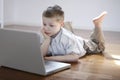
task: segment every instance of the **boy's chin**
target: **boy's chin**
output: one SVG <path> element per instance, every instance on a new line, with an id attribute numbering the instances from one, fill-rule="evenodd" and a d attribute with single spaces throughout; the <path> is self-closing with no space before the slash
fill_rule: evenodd
<path id="1" fill-rule="evenodd" d="M 50 36 L 50 34 L 45 34 L 48 36 Z"/>
<path id="2" fill-rule="evenodd" d="M 50 37 L 53 35 L 49 34 L 45 34 Z"/>

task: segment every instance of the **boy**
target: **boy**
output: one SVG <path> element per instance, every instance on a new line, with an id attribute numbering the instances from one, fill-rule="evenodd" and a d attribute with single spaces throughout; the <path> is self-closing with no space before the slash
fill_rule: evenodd
<path id="1" fill-rule="evenodd" d="M 83 56 L 87 53 L 102 53 L 104 50 L 105 49 L 104 40 L 103 34 L 101 30 L 101 25 L 106 14 L 106 12 L 100 13 L 102 14 L 92 20 L 95 26 L 94 32 L 92 34 L 90 38 L 90 40 L 86 40 L 73 34 L 73 33 L 69 31 L 64 28 L 63 29 L 64 23 L 64 13 L 61 8 L 60 6 L 56 5 L 52 7 L 48 7 L 47 10 L 44 11 L 42 17 L 43 21 L 43 25 L 42 32 L 45 38 L 41 46 L 42 53 L 46 60 L 50 60 L 66 62 L 76 62 L 80 59 L 79 58 Z"/>

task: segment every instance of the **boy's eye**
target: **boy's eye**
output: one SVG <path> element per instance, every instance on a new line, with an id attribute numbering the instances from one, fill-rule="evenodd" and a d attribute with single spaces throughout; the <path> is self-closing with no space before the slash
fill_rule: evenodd
<path id="1" fill-rule="evenodd" d="M 54 25 L 50 25 L 50 27 L 54 27 Z"/>
<path id="2" fill-rule="evenodd" d="M 46 26 L 46 24 L 42 24 L 45 26 Z"/>

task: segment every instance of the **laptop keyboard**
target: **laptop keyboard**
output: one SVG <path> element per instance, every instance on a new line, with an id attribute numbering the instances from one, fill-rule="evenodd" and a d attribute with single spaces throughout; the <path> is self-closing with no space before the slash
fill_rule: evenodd
<path id="1" fill-rule="evenodd" d="M 51 68 L 56 67 L 58 66 L 54 63 L 56 62 L 49 61 L 45 61 L 45 67 L 47 68 Z"/>

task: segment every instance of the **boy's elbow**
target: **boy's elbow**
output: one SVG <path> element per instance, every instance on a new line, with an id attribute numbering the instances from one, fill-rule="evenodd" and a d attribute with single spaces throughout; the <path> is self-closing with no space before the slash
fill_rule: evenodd
<path id="1" fill-rule="evenodd" d="M 78 62 L 78 61 L 80 57 L 79 55 L 74 55 L 72 62 Z"/>
<path id="2" fill-rule="evenodd" d="M 77 57 L 76 59 L 74 59 L 70 62 L 78 62 L 79 59 Z"/>

